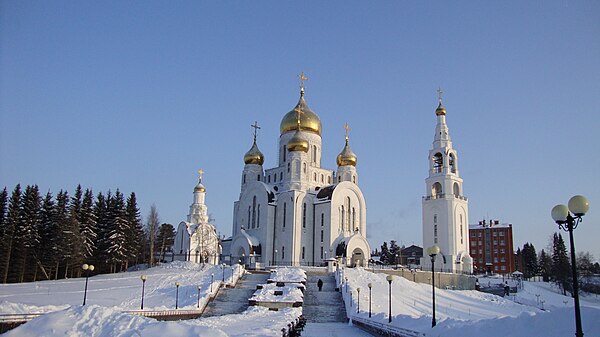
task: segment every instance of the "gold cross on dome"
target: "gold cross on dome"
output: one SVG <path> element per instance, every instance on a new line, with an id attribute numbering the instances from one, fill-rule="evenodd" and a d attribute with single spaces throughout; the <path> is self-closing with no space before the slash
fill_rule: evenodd
<path id="1" fill-rule="evenodd" d="M 351 129 L 348 124 L 347 121 L 344 126 L 345 132 L 345 136 L 347 140 L 349 137 L 349 132 Z"/>
<path id="2" fill-rule="evenodd" d="M 204 171 L 201 169 L 200 168 L 197 172 L 199 173 L 200 179 L 201 181 Z"/>
<path id="3" fill-rule="evenodd" d="M 294 111 L 296 112 L 297 116 L 297 120 L 298 130 L 300 130 L 300 118 L 301 114 L 305 113 L 301 110 L 299 104 Z"/>
<path id="4" fill-rule="evenodd" d="M 297 75 L 301 82 L 301 89 L 304 89 L 304 82 L 309 78 L 305 76 L 303 70 L 300 75 Z"/>
<path id="5" fill-rule="evenodd" d="M 256 141 L 257 131 L 259 129 L 261 129 L 260 125 L 259 127 L 256 120 L 255 123 L 250 127 L 254 128 L 254 141 Z"/>
<path id="6" fill-rule="evenodd" d="M 444 93 L 440 87 L 439 86 L 437 90 L 438 96 L 438 98 L 441 104 L 442 98 L 443 93 Z"/>

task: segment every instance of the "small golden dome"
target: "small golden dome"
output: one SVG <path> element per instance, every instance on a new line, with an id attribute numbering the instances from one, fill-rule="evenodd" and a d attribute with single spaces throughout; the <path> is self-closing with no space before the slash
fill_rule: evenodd
<path id="1" fill-rule="evenodd" d="M 194 192 L 202 192 L 202 193 L 206 192 L 206 190 L 204 186 L 201 181 L 201 179 L 196 186 L 195 185 Z"/>
<path id="2" fill-rule="evenodd" d="M 446 115 L 446 109 L 442 104 L 441 99 L 439 103 L 439 104 L 436 110 L 436 115 L 438 116 L 442 115 Z"/>
<path id="3" fill-rule="evenodd" d="M 315 113 L 309 108 L 304 99 L 304 91 L 302 88 L 300 99 L 297 105 L 283 117 L 280 126 L 280 134 L 281 134 L 298 129 L 297 118 L 298 120 L 297 113 L 298 108 L 301 112 L 300 117 L 300 129 L 304 131 L 309 131 L 321 135 L 321 123 L 320 119 L 316 113 Z"/>
<path id="4" fill-rule="evenodd" d="M 344 147 L 341 153 L 337 156 L 337 160 L 336 161 L 338 166 L 347 166 L 349 165 L 356 166 L 357 162 L 357 157 L 352 151 L 349 146 L 348 139 L 349 138 L 346 138 L 346 142 Z"/>
<path id="5" fill-rule="evenodd" d="M 297 130 L 293 137 L 288 141 L 287 147 L 288 151 L 292 152 L 293 151 L 297 151 L 308 152 L 309 148 L 309 144 L 307 140 L 302 137 L 299 130 Z"/>
<path id="6" fill-rule="evenodd" d="M 255 140 L 251 148 L 244 156 L 244 160 L 245 164 L 253 164 L 262 165 L 264 162 L 264 156 L 260 150 L 259 150 Z"/>

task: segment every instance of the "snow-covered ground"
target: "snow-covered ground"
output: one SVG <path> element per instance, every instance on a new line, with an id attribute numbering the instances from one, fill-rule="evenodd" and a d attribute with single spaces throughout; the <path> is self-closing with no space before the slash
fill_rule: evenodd
<path id="1" fill-rule="evenodd" d="M 569 336 L 575 333 L 573 302 L 572 298 L 561 295 L 548 284 L 524 282 L 524 289 L 516 295 L 504 298 L 482 292 L 467 290 L 450 290 L 436 289 L 436 314 L 437 326 L 431 329 L 432 309 L 432 293 L 431 286 L 427 284 L 418 284 L 400 277 L 395 277 L 392 283 L 392 325 L 425 333 L 428 336 L 454 336 L 458 337 L 483 336 Z M 389 299 L 388 293 L 389 287 L 385 274 L 374 274 L 360 268 L 345 270 L 345 275 L 348 279 L 348 293 L 344 284 L 342 288 L 349 316 L 358 315 L 362 318 L 368 319 L 369 296 L 368 283 L 372 283 L 372 320 L 387 324 Z M 583 328 L 586 336 L 600 336 L 600 300 L 593 296 L 581 299 Z M 360 313 L 357 314 L 357 288 L 361 288 L 360 297 Z M 543 300 L 543 311 L 542 306 L 537 304 Z"/>
<path id="2" fill-rule="evenodd" d="M 0 285 L 0 313 L 53 312 L 37 318 L 7 333 L 8 337 L 59 336 L 129 337 L 182 336 L 280 336 L 282 328 L 301 314 L 301 308 L 287 308 L 276 312 L 260 307 L 252 307 L 240 314 L 173 322 L 163 322 L 122 312 L 139 309 L 141 298 L 141 275 L 146 275 L 144 309 L 155 310 L 174 309 L 176 289 L 175 282 L 179 282 L 179 307 L 185 309 L 196 309 L 199 286 L 201 306 L 209 297 L 212 286 L 214 292 L 223 278 L 227 284 L 239 277 L 240 267 L 201 266 L 190 263 L 175 262 L 143 271 L 94 276 L 89 279 L 87 305 L 81 306 L 85 278 L 17 284 Z M 525 282 L 517 294 L 504 298 L 480 292 L 436 289 L 436 310 L 437 326 L 431 329 L 431 285 L 418 284 L 396 276 L 392 284 L 392 326 L 423 332 L 427 336 L 486 337 L 513 336 L 572 336 L 574 332 L 573 298 L 563 296 L 552 284 Z M 356 315 L 368 320 L 369 296 L 368 283 L 372 283 L 372 321 L 388 325 L 388 284 L 384 274 L 374 274 L 360 268 L 344 270 L 349 286 L 342 286 L 341 290 L 346 299 L 346 307 L 349 317 Z M 600 299 L 596 296 L 581 296 L 583 329 L 586 336 L 600 336 Z M 283 281 L 306 279 L 306 272 L 293 268 L 282 268 L 271 277 Z M 350 326 L 337 332 L 333 323 L 322 330 L 324 336 L 343 335 L 347 337 L 364 336 L 364 333 Z M 357 314 L 357 290 L 360 286 L 360 313 Z M 260 296 L 269 301 L 270 291 Z M 319 330 L 316 326 L 310 335 Z"/>

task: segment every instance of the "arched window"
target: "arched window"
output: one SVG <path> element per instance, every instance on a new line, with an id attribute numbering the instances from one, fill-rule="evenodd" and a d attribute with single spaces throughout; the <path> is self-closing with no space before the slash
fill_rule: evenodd
<path id="1" fill-rule="evenodd" d="M 287 172 L 290 173 L 290 168 L 291 166 L 289 162 L 287 165 Z"/>
<path id="2" fill-rule="evenodd" d="M 432 197 L 436 198 L 441 197 L 442 191 L 442 185 L 438 182 L 437 182 L 432 185 L 432 189 L 431 194 L 432 192 Z"/>
<path id="3" fill-rule="evenodd" d="M 282 227 L 284 227 L 285 229 L 286 221 L 286 204 L 284 201 L 283 210 L 283 223 Z"/>
<path id="4" fill-rule="evenodd" d="M 316 183 L 317 179 L 317 175 L 316 171 L 313 175 L 313 179 Z"/>
<path id="5" fill-rule="evenodd" d="M 324 183 L 324 176 L 325 175 L 321 174 L 321 183 Z"/>
<path id="6" fill-rule="evenodd" d="M 324 213 L 321 213 L 321 225 L 323 228 L 324 224 Z"/>
<path id="7" fill-rule="evenodd" d="M 302 246 L 302 257 L 300 258 L 305 259 L 305 248 L 306 247 Z"/>
<path id="8" fill-rule="evenodd" d="M 341 176 L 338 176 L 338 182 L 341 182 Z"/>
<path id="9" fill-rule="evenodd" d="M 316 145 L 313 145 L 312 162 L 315 163 L 316 163 L 317 159 L 316 160 L 317 156 L 317 149 Z"/>
<path id="10" fill-rule="evenodd" d="M 269 184 L 271 181 L 271 177 L 272 176 L 268 175 L 268 180 L 267 178 Z"/>
<path id="11" fill-rule="evenodd" d="M 260 224 L 260 203 L 257 208 L 257 219 L 256 228 L 259 228 Z"/>
<path id="12" fill-rule="evenodd" d="M 347 209 L 346 219 L 347 229 L 348 231 L 352 231 L 351 224 L 351 212 L 350 201 L 350 197 L 346 197 L 346 211 Z"/>
<path id="13" fill-rule="evenodd" d="M 305 228 L 306 228 L 306 203 L 304 203 L 303 206 L 303 210 L 302 227 Z"/>
<path id="14" fill-rule="evenodd" d="M 459 216 L 460 230 L 461 245 L 462 243 L 463 245 L 463 217 L 461 213 Z"/>
<path id="15" fill-rule="evenodd" d="M 257 174 L 257 181 L 260 181 L 261 179 L 260 173 L 258 176 Z"/>
<path id="16" fill-rule="evenodd" d="M 280 172 L 280 179 L 278 180 L 282 181 L 283 179 L 283 172 Z"/>
<path id="17" fill-rule="evenodd" d="M 282 148 L 282 154 L 283 162 L 286 162 L 286 145 L 283 145 Z"/>
<path id="18" fill-rule="evenodd" d="M 460 189 L 459 184 L 455 182 L 453 186 L 453 193 L 455 197 L 459 197 L 460 195 Z"/>
<path id="19" fill-rule="evenodd" d="M 285 258 L 285 246 L 282 246 L 282 258 L 281 256 L 282 260 Z"/>
<path id="20" fill-rule="evenodd" d="M 357 176 L 353 175 L 353 183 L 357 184 L 356 183 L 356 177 Z"/>
<path id="21" fill-rule="evenodd" d="M 449 165 L 452 173 L 456 173 L 456 171 L 455 158 L 453 153 L 450 153 L 449 158 Z"/>
<path id="22" fill-rule="evenodd" d="M 355 209 L 353 206 L 352 211 L 352 228 L 357 229 L 356 224 L 355 226 L 356 221 L 355 217 L 356 213 L 355 215 Z"/>
<path id="23" fill-rule="evenodd" d="M 307 167 L 306 163 L 303 163 L 303 173 L 307 173 Z"/>
<path id="24" fill-rule="evenodd" d="M 331 184 L 331 176 L 328 176 L 328 184 Z"/>
<path id="25" fill-rule="evenodd" d="M 255 228 L 256 222 L 256 196 L 253 197 L 252 212 L 252 228 Z"/>
<path id="26" fill-rule="evenodd" d="M 340 223 L 341 221 L 341 230 L 344 230 L 345 228 L 345 211 L 344 206 L 341 206 Z"/>
<path id="27" fill-rule="evenodd" d="M 246 182 L 246 174 L 244 174 L 243 177 L 243 184 L 247 183 Z"/>
<path id="28" fill-rule="evenodd" d="M 320 238 L 320 242 L 324 242 L 324 230 L 321 230 L 320 235 L 321 235 Z"/>
<path id="29" fill-rule="evenodd" d="M 442 154 L 438 152 L 438 153 L 435 154 L 432 159 L 433 161 L 433 169 L 434 173 L 438 173 L 442 172 L 443 163 L 443 159 Z"/>
<path id="30" fill-rule="evenodd" d="M 323 247 L 320 247 L 320 258 L 323 259 L 323 254 L 324 256 L 323 251 Z"/>
<path id="31" fill-rule="evenodd" d="M 247 225 L 246 228 L 250 229 L 248 228 L 250 228 L 251 212 L 251 206 L 249 206 L 248 209 Z"/>

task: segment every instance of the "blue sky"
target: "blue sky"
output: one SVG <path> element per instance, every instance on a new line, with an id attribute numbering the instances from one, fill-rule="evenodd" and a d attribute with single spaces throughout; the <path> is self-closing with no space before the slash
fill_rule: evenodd
<path id="1" fill-rule="evenodd" d="M 589 251 L 600 259 L 600 196 L 598 142 L 600 82 L 600 3 L 592 1 L 496 2 L 362 2 L 344 1 L 264 2 L 152 1 L 104 2 L 58 1 L 50 2 L 2 1 L 0 5 L 0 185 L 12 189 L 15 184 L 38 184 L 42 191 L 73 190 L 78 183 L 97 192 L 117 188 L 126 193 L 136 191 L 144 217 L 154 202 L 163 221 L 175 224 L 186 218 L 199 167 L 204 168 L 208 208 L 222 234 L 230 235 L 234 200 L 238 198 L 243 155 L 252 145 L 252 124 L 256 119 L 262 127 L 257 140 L 266 157 L 265 168 L 275 166 L 280 119 L 297 103 L 299 82 L 295 76 L 303 69 L 308 76 L 306 99 L 323 123 L 323 166 L 335 169 L 335 156 L 343 149 L 345 121 L 351 125 L 351 147 L 358 156 L 359 181 L 366 198 L 369 239 L 373 248 L 393 238 L 405 245 L 421 244 L 421 198 L 424 194 L 428 152 L 433 141 L 437 87 L 443 87 L 449 130 L 459 155 L 459 168 L 469 202 L 470 223 L 489 217 L 513 224 L 516 247 L 532 241 L 539 252 L 555 229 L 549 209 L 578 193 L 588 196 L 592 208 L 576 232 L 577 249 Z"/>

